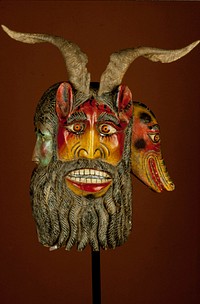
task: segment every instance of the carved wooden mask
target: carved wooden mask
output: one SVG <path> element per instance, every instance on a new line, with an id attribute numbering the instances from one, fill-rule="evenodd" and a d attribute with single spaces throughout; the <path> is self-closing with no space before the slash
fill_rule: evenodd
<path id="1" fill-rule="evenodd" d="M 159 192 L 165 189 L 169 191 L 174 190 L 174 185 L 167 172 L 161 153 L 159 125 L 154 115 L 148 107 L 141 103 L 133 101 L 131 92 L 128 87 L 122 84 L 122 79 L 130 64 L 139 56 L 143 56 L 151 60 L 166 63 L 174 61 L 185 55 L 197 45 L 199 41 L 179 50 L 163 50 L 146 47 L 122 50 L 111 55 L 110 61 L 105 71 L 102 75 L 99 83 L 90 82 L 90 75 L 86 69 L 87 57 L 74 43 L 67 41 L 62 38 L 43 34 L 28 34 L 14 32 L 3 26 L 4 30 L 13 38 L 26 43 L 50 42 L 60 49 L 65 61 L 69 77 L 69 81 L 53 85 L 43 95 L 37 107 L 34 120 L 36 136 L 36 143 L 33 154 L 33 161 L 37 164 L 32 175 L 30 189 L 33 214 L 36 224 L 39 240 L 43 245 L 48 246 L 52 250 L 63 246 L 69 251 L 75 244 L 78 250 L 83 250 L 89 243 L 93 249 L 97 251 L 101 248 L 114 248 L 121 245 L 126 241 L 131 230 L 132 214 L 132 189 L 131 174 L 133 174 L 154 191 Z"/>

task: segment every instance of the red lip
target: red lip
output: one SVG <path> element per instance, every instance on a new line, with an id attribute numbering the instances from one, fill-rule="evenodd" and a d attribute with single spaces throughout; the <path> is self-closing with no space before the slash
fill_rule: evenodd
<path id="1" fill-rule="evenodd" d="M 102 189 L 107 187 L 111 182 L 111 181 L 103 183 L 97 184 L 81 183 L 73 181 L 67 178 L 66 178 L 68 182 L 69 182 L 75 186 L 76 187 L 82 190 L 83 191 L 89 192 L 92 193 L 98 192 L 102 190 Z"/>

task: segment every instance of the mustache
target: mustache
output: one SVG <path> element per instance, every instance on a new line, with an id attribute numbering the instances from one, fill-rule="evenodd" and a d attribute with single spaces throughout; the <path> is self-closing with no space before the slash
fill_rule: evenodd
<path id="1" fill-rule="evenodd" d="M 62 163 L 61 161 L 61 167 L 60 167 L 62 172 L 67 175 L 67 174 L 75 169 L 79 170 L 80 169 L 90 169 L 99 170 L 107 172 L 111 175 L 115 174 L 116 170 L 114 166 L 105 162 L 101 160 L 83 159 L 76 159 L 78 160 L 69 161 Z"/>
<path id="2" fill-rule="evenodd" d="M 67 161 L 53 160 L 49 163 L 49 165 L 44 167 L 39 165 L 33 170 L 33 175 L 38 173 L 42 174 L 42 172 L 44 172 L 48 175 L 52 175 L 52 178 L 57 176 L 64 176 L 74 170 L 85 169 L 91 169 L 104 171 L 106 172 L 113 177 L 117 174 L 119 174 L 121 170 L 122 166 L 123 168 L 123 173 L 124 171 L 124 166 L 122 165 L 122 161 L 118 164 L 115 166 L 104 161 L 100 159 L 89 159 L 84 158 L 80 159 Z M 55 172 L 56 172 L 56 176 L 55 176 Z"/>

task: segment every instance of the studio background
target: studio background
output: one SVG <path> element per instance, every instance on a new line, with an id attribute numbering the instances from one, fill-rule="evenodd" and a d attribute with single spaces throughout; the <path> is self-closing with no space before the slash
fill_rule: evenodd
<path id="1" fill-rule="evenodd" d="M 116 249 L 101 252 L 102 304 L 116 303 L 121 304 L 196 304 L 200 302 L 199 289 L 199 176 L 200 164 L 199 152 L 200 78 L 200 46 L 197 46 L 191 53 L 176 62 L 169 64 L 154 63 L 139 57 L 129 68 L 123 81 L 132 91 L 134 100 L 140 101 L 148 105 L 155 114 L 161 127 L 162 152 L 169 172 L 176 186 L 175 192 L 154 193 L 133 177 L 134 192 L 133 209 L 133 230 L 126 244 Z M 62 249 L 52 252 L 38 243 L 30 206 L 29 191 L 30 176 L 34 165 L 30 162 L 35 140 L 33 118 L 36 105 L 44 91 L 54 83 L 68 79 L 63 59 L 59 51 L 51 44 L 25 44 L 12 40 L 0 28 L 0 57 L 1 83 L 0 87 L 1 105 L 0 116 L 1 145 L 0 154 L 1 165 L 0 242 L 1 246 L 0 253 L 1 270 L 0 275 L 0 300 L 2 304 L 82 303 L 91 303 L 91 259 L 89 246 L 82 253 L 75 250 L 68 252 Z M 61 36 L 78 44 L 89 57 L 88 69 L 92 77 L 92 81 L 99 81 L 101 75 L 108 63 L 110 54 L 121 49 L 140 45 L 168 49 L 181 48 L 200 38 L 200 2 L 193 2 L 87 1 L 0 1 L 0 17 L 1 23 L 16 31 L 36 33 L 46 33 Z"/>

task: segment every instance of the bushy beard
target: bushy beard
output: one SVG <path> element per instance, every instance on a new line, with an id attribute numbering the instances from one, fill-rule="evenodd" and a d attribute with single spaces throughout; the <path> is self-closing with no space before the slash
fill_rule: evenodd
<path id="1" fill-rule="evenodd" d="M 47 167 L 37 167 L 32 174 L 30 190 L 32 201 L 33 216 L 36 222 L 37 229 L 39 240 L 42 244 L 54 248 L 65 246 L 67 250 L 71 249 L 73 245 L 77 245 L 78 250 L 83 250 L 87 244 L 90 244 L 93 250 L 97 251 L 100 247 L 105 248 L 114 248 L 121 245 L 127 240 L 131 227 L 131 218 L 132 212 L 131 208 L 132 202 L 132 189 L 130 173 L 130 168 L 122 161 L 115 167 L 101 160 L 97 160 L 79 159 L 80 160 L 66 162 L 56 161 L 51 162 Z M 65 179 L 66 175 L 71 171 L 75 169 L 86 168 L 102 170 L 108 173 L 112 178 L 112 184 L 108 190 L 102 197 L 95 198 L 91 194 L 88 197 L 78 196 L 67 187 Z"/>

